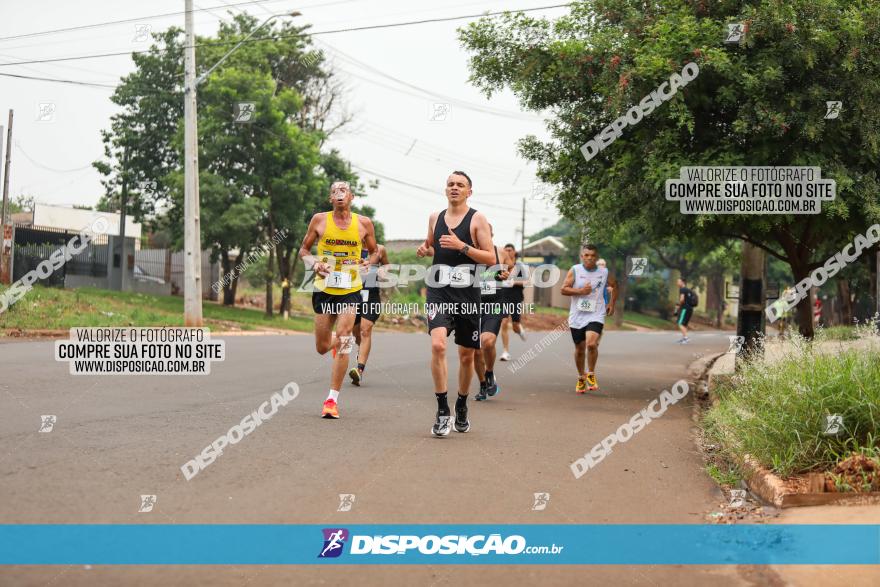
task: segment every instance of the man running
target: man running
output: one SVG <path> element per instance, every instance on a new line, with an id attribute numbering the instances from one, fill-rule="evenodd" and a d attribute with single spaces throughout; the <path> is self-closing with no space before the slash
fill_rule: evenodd
<path id="1" fill-rule="evenodd" d="M 381 267 L 387 266 L 389 262 L 386 249 L 384 245 L 379 244 L 376 255 L 367 255 L 367 251 L 363 250 L 361 255 L 369 261 L 369 269 L 364 279 L 364 286 L 360 293 L 362 299 L 354 325 L 355 340 L 358 346 L 357 366 L 353 368 L 348 372 L 354 386 L 360 386 L 371 349 L 372 330 L 379 317 L 381 306 L 380 289 L 378 284 Z"/>
<path id="2" fill-rule="evenodd" d="M 483 214 L 468 206 L 467 201 L 472 192 L 472 182 L 465 172 L 455 171 L 447 178 L 445 193 L 448 201 L 448 209 L 430 214 L 428 236 L 416 251 L 419 257 L 434 256 L 427 279 L 426 309 L 428 314 L 428 330 L 431 337 L 432 351 L 431 369 L 438 407 L 432 433 L 437 436 L 447 436 L 450 432 L 450 411 L 447 399 L 448 371 L 446 361 L 447 336 L 454 331 L 459 358 L 458 396 L 456 402 L 454 427 L 457 432 L 464 433 L 470 429 L 466 402 L 473 368 L 475 350 L 480 349 L 480 291 L 475 274 L 476 264 L 492 265 L 495 258 L 488 222 Z"/>
<path id="3" fill-rule="evenodd" d="M 487 267 L 480 276 L 481 306 L 481 326 L 480 343 L 481 349 L 475 353 L 474 367 L 480 383 L 480 389 L 474 400 L 482 401 L 495 396 L 500 390 L 494 375 L 494 367 L 496 355 L 496 341 L 504 315 L 502 307 L 503 303 L 503 283 L 508 277 L 511 260 L 507 259 L 505 250 L 493 245 L 495 256 L 495 264 L 491 267 Z M 494 237 L 494 233 L 490 224 L 490 235 Z"/>
<path id="4" fill-rule="evenodd" d="M 508 243 L 504 246 L 504 250 L 513 268 L 503 291 L 502 298 L 506 305 L 512 308 L 512 312 L 503 319 L 501 332 L 502 338 L 503 352 L 500 357 L 501 361 L 510 361 L 509 343 L 511 324 L 513 324 L 513 331 L 519 336 L 522 341 L 526 341 L 525 330 L 521 323 L 521 308 L 524 301 L 524 287 L 528 282 L 527 266 L 523 263 L 517 261 L 518 254 L 513 244 Z"/>
<path id="5" fill-rule="evenodd" d="M 574 359 L 578 374 L 578 378 L 575 390 L 577 394 L 584 394 L 586 390 L 595 391 L 599 389 L 595 372 L 598 355 L 598 349 L 604 326 L 605 315 L 613 315 L 618 289 L 613 277 L 609 277 L 608 269 L 597 267 L 598 251 L 594 245 L 589 244 L 582 247 L 581 254 L 582 263 L 574 266 L 568 271 L 561 291 L 562 295 L 571 296 L 569 319 L 569 325 L 575 347 Z M 604 294 L 608 286 L 612 287 L 610 304 L 606 305 Z M 586 358 L 589 370 L 584 370 Z"/>
<path id="6" fill-rule="evenodd" d="M 362 284 L 360 275 L 362 241 L 371 254 L 377 254 L 374 226 L 370 219 L 351 212 L 351 206 L 354 196 L 348 183 L 343 181 L 332 183 L 329 200 L 333 207 L 332 212 L 317 213 L 312 217 L 299 253 L 307 269 L 313 269 L 316 274 L 312 302 L 315 313 L 315 340 L 317 353 L 323 355 L 332 349 L 334 358 L 332 368 L 329 394 L 323 405 L 322 418 L 338 418 L 338 397 L 348 365 L 350 352 L 354 341 L 352 330 L 357 309 L 360 304 Z M 317 242 L 317 256 L 312 256 L 311 248 Z"/>
<path id="7" fill-rule="evenodd" d="M 677 322 L 678 327 L 683 337 L 678 340 L 678 344 L 689 344 L 688 331 L 688 325 L 697 302 L 696 295 L 692 289 L 688 288 L 685 278 L 679 278 L 677 282 L 679 289 L 679 299 L 676 310 Z"/>

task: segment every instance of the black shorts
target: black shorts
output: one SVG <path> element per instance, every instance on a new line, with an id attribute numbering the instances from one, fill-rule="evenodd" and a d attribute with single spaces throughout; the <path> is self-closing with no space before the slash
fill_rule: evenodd
<path id="1" fill-rule="evenodd" d="M 517 323 L 521 322 L 521 306 L 524 302 L 524 295 L 522 287 L 512 287 L 508 289 L 505 301 L 511 310 L 510 315 L 512 321 Z"/>
<path id="2" fill-rule="evenodd" d="M 363 296 L 364 291 L 368 292 L 367 301 L 363 302 L 363 297 L 361 297 L 361 303 L 359 306 L 355 323 L 359 323 L 362 317 L 374 323 L 377 322 L 380 315 L 381 301 L 379 290 L 378 288 L 362 289 L 359 295 Z"/>
<path id="3" fill-rule="evenodd" d="M 461 312 L 437 311 L 441 309 L 446 310 L 454 309 L 450 307 L 445 308 L 431 307 L 433 305 L 447 304 L 452 303 L 439 296 L 433 296 L 429 288 L 426 304 L 426 309 L 428 321 L 428 330 L 429 334 L 433 329 L 442 327 L 447 329 L 447 336 L 453 332 L 455 333 L 454 341 L 456 345 L 468 348 L 480 349 L 481 317 L 479 311 L 479 301 L 457 301 L 456 304 L 468 306 L 467 310 L 476 309 L 476 311 Z"/>
<path id="4" fill-rule="evenodd" d="M 691 318 L 693 312 L 693 308 L 689 307 L 684 307 L 679 311 L 678 315 L 677 324 L 680 326 L 687 326 Z"/>
<path id="5" fill-rule="evenodd" d="M 503 306 L 504 302 L 500 298 L 493 300 L 481 302 L 483 311 L 481 315 L 481 333 L 490 332 L 497 336 L 499 334 L 502 322 L 505 317 L 503 313 Z"/>
<path id="6" fill-rule="evenodd" d="M 361 302 L 361 295 L 360 291 L 339 295 L 328 294 L 320 291 L 313 291 L 312 300 L 313 309 L 316 314 L 325 314 L 336 315 L 346 313 L 346 308 L 353 306 L 355 311 Z"/>
<path id="7" fill-rule="evenodd" d="M 589 331 L 595 332 L 601 336 L 604 328 L 604 324 L 599 322 L 589 322 L 584 328 L 570 328 L 573 341 L 576 345 L 586 340 L 586 332 Z"/>

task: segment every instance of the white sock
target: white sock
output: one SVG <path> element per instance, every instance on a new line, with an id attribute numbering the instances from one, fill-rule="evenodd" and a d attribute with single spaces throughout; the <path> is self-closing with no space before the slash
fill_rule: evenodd
<path id="1" fill-rule="evenodd" d="M 331 399 L 335 402 L 338 402 L 339 391 L 330 389 L 328 397 L 327 399 Z"/>

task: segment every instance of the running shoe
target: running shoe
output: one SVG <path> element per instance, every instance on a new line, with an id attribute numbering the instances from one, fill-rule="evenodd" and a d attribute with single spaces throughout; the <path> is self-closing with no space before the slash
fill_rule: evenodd
<path id="1" fill-rule="evenodd" d="M 688 344 L 690 343 L 689 338 L 686 337 L 681 339 L 678 342 L 678 344 L 683 344 L 681 345 Z"/>
<path id="2" fill-rule="evenodd" d="M 576 388 L 575 390 L 577 394 L 584 394 L 586 391 L 586 382 L 584 378 L 585 377 L 579 377 L 577 381 Z"/>
<path id="3" fill-rule="evenodd" d="M 486 386 L 487 388 L 487 382 L 480 382 L 480 388 L 478 393 L 475 397 L 475 401 L 483 401 L 487 399 Z"/>
<path id="4" fill-rule="evenodd" d="M 585 375 L 587 386 L 588 391 L 597 391 L 599 388 L 595 374 L 590 372 Z"/>
<path id="5" fill-rule="evenodd" d="M 510 361 L 510 356 L 508 352 L 506 351 L 504 351 L 499 358 L 500 361 Z"/>
<path id="6" fill-rule="evenodd" d="M 460 407 L 456 407 L 455 411 L 456 415 L 454 425 L 456 432 L 463 433 L 467 433 L 471 427 L 468 418 L 468 409 L 466 405 Z"/>
<path id="7" fill-rule="evenodd" d="M 493 373 L 491 376 L 487 375 L 486 386 L 486 394 L 490 397 L 494 397 L 500 390 Z"/>
<path id="8" fill-rule="evenodd" d="M 442 415 L 438 409 L 435 422 L 432 428 L 432 433 L 436 436 L 448 436 L 451 430 L 451 423 L 452 417 L 449 415 Z"/>
<path id="9" fill-rule="evenodd" d="M 361 372 L 357 367 L 353 367 L 349 372 L 349 375 L 352 381 L 352 384 L 356 386 L 360 386 L 363 376 Z"/>
<path id="10" fill-rule="evenodd" d="M 520 328 L 520 332 L 517 333 L 520 339 L 524 342 L 526 341 L 526 333 L 525 329 L 521 324 Z"/>
<path id="11" fill-rule="evenodd" d="M 338 419 L 339 418 L 337 402 L 332 399 L 328 399 L 323 403 L 323 407 L 322 418 Z"/>

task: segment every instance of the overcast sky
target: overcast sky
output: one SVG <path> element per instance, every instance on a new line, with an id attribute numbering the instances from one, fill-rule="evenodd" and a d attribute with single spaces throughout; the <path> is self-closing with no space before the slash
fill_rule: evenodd
<path id="1" fill-rule="evenodd" d="M 389 239 L 425 237 L 429 212 L 446 206 L 443 189 L 449 170 L 467 170 L 475 183 L 471 205 L 487 214 L 495 229 L 496 242 L 518 242 L 522 200 L 533 192 L 534 166 L 516 156 L 516 140 L 532 132 L 544 137 L 544 128 L 539 116 L 521 111 L 514 97 L 507 91 L 488 101 L 468 83 L 467 55 L 459 46 L 455 30 L 469 20 L 327 34 L 314 37 L 347 87 L 345 106 L 355 115 L 352 123 L 328 142 L 356 166 L 364 179 L 379 177 L 381 186 L 357 201 L 374 206 Z M 5 126 L 8 108 L 15 109 L 10 195 L 32 194 L 38 202 L 65 206 L 96 204 L 103 191 L 91 162 L 103 156 L 99 131 L 106 128 L 116 107 L 108 100 L 113 90 L 0 76 L 0 124 Z M 147 49 L 149 43 L 138 38 L 145 25 L 156 31 L 185 23 L 182 13 L 158 18 L 154 15 L 183 12 L 184 0 L 15 2 L 0 0 L 0 63 Z M 246 11 L 260 18 L 299 9 L 299 22 L 313 24 L 312 32 L 551 5 L 550 0 L 527 0 L 470 2 L 449 0 L 425 4 L 394 0 L 307 0 L 272 0 L 228 8 L 242 0 L 197 0 L 195 18 L 196 34 L 214 34 L 221 18 L 230 19 L 229 11 Z M 0 67 L 2 73 L 113 84 L 134 68 L 130 56 L 123 56 Z M 526 234 L 534 233 L 560 217 L 549 201 L 527 201 Z M 134 22 L 14 39 L 6 37 L 132 18 Z M 39 104 L 55 104 L 51 122 L 38 120 Z M 566 9 L 551 9 L 530 13 L 554 18 Z"/>

